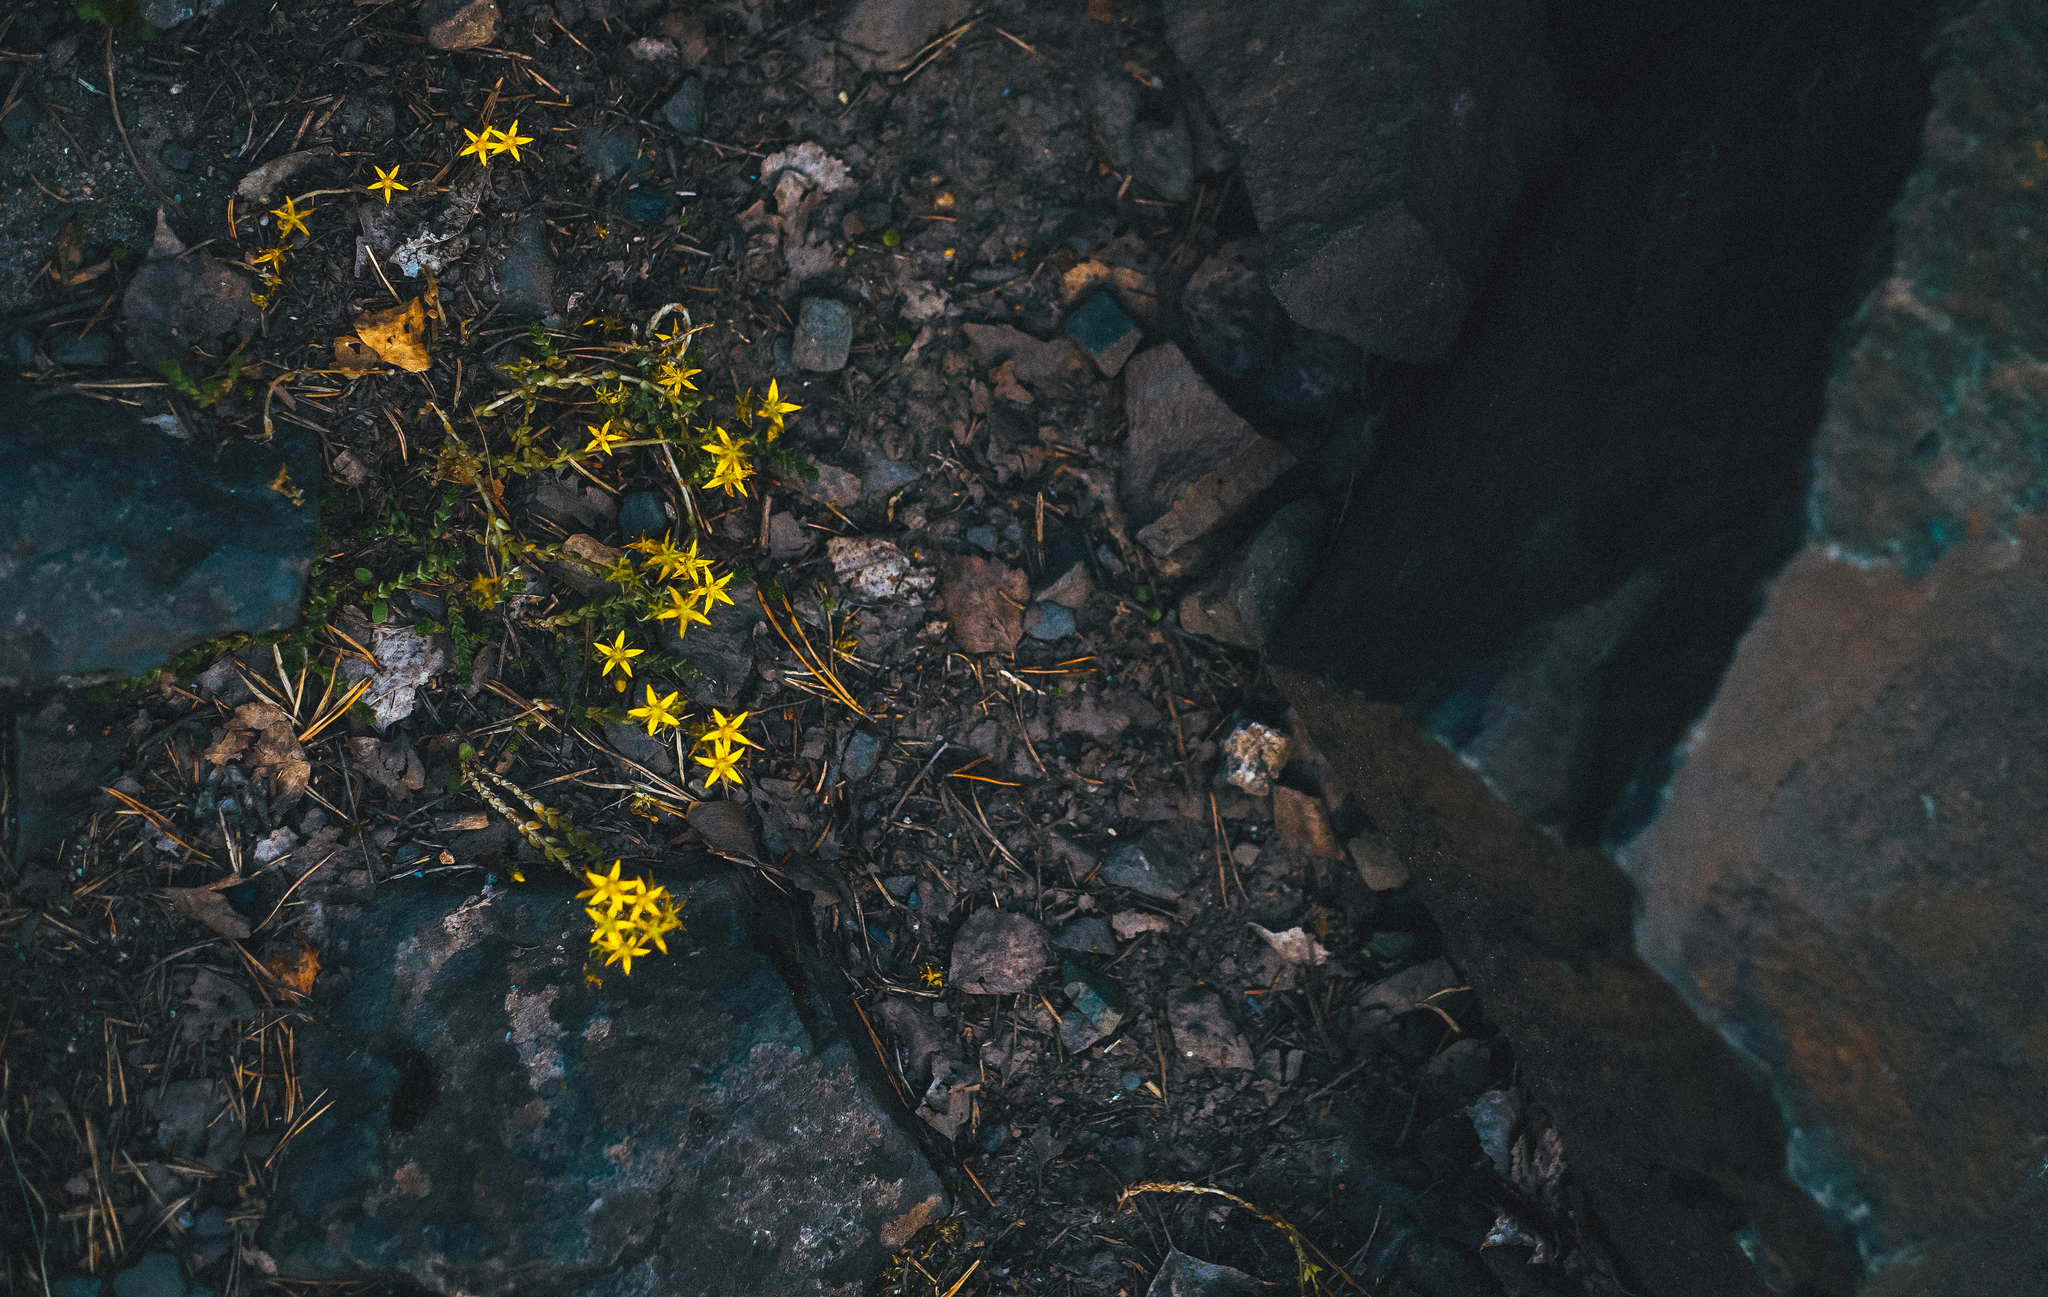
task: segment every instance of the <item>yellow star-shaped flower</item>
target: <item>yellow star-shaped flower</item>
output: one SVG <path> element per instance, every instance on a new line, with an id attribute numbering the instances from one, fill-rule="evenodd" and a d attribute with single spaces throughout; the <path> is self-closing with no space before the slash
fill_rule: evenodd
<path id="1" fill-rule="evenodd" d="M 706 766 L 709 770 L 706 780 L 707 790 L 714 788 L 722 780 L 736 787 L 742 786 L 737 771 L 737 752 L 728 745 L 715 745 L 711 755 L 700 755 L 694 758 L 697 763 Z"/>
<path id="2" fill-rule="evenodd" d="M 586 425 L 587 429 L 592 435 L 592 441 L 582 450 L 584 454 L 601 451 L 608 456 L 612 454 L 615 445 L 628 439 L 626 433 L 613 431 L 613 421 L 608 419 L 601 427 Z"/>
<path id="3" fill-rule="evenodd" d="M 604 662 L 600 677 L 608 675 L 616 668 L 629 677 L 633 674 L 629 659 L 644 654 L 644 650 L 626 647 L 626 635 L 624 631 L 619 631 L 615 643 L 609 644 L 599 641 L 593 644 L 593 649 Z M 625 688 L 624 680 L 617 682 L 621 690 Z"/>
<path id="4" fill-rule="evenodd" d="M 688 627 L 693 623 L 710 625 L 708 616 L 697 608 L 694 598 L 685 595 L 673 585 L 664 588 L 663 595 L 664 603 L 654 614 L 655 620 L 674 620 L 678 621 L 677 632 L 679 638 L 687 634 Z"/>
<path id="5" fill-rule="evenodd" d="M 748 494 L 744 484 L 752 471 L 747 449 L 742 443 L 735 442 L 723 427 L 714 427 L 715 439 L 701 443 L 701 448 L 713 456 L 715 470 L 705 484 L 707 488 L 723 487 L 728 493 L 744 496 Z"/>
<path id="6" fill-rule="evenodd" d="M 755 413 L 770 420 L 771 429 L 770 436 L 771 440 L 783 431 L 785 416 L 800 411 L 803 407 L 785 401 L 780 397 L 776 380 L 771 379 L 770 388 Z"/>
<path id="7" fill-rule="evenodd" d="M 303 217 L 311 214 L 315 208 L 297 209 L 293 198 L 288 195 L 285 205 L 279 209 L 271 209 L 270 214 L 278 218 L 280 237 L 288 235 L 295 230 L 310 236 L 310 232 Z"/>
<path id="8" fill-rule="evenodd" d="M 657 368 L 655 382 L 670 398 L 679 397 L 682 390 L 697 390 L 690 379 L 702 371 L 698 369 L 683 367 L 671 362 L 664 362 Z"/>
<path id="9" fill-rule="evenodd" d="M 732 581 L 734 574 L 729 572 L 720 578 L 711 578 L 707 570 L 697 581 L 691 593 L 691 599 L 701 601 L 706 611 L 720 602 L 735 607 L 733 600 L 726 590 L 726 586 Z"/>
<path id="10" fill-rule="evenodd" d="M 622 963 L 624 973 L 630 976 L 633 959 L 644 958 L 648 952 L 646 946 L 638 944 L 639 938 L 637 934 L 631 941 L 622 940 L 618 945 L 609 948 L 606 964 Z"/>
<path id="11" fill-rule="evenodd" d="M 675 727 L 682 724 L 675 709 L 680 692 L 673 692 L 665 697 L 658 696 L 652 685 L 646 685 L 646 705 L 628 711 L 628 717 L 645 722 L 650 737 L 655 736 L 662 727 Z"/>
<path id="12" fill-rule="evenodd" d="M 464 129 L 464 133 L 469 141 L 468 145 L 458 153 L 458 158 L 465 156 L 475 156 L 480 164 L 487 166 L 491 156 L 498 150 L 497 133 L 487 126 L 481 134 Z"/>
<path id="13" fill-rule="evenodd" d="M 273 273 L 280 270 L 287 252 L 281 245 L 264 250 L 250 257 L 251 264 L 257 267 L 270 267 Z"/>
<path id="14" fill-rule="evenodd" d="M 397 182 L 397 176 L 401 165 L 395 164 L 388 170 L 372 165 L 378 177 L 377 182 L 367 185 L 368 190 L 381 193 L 385 204 L 389 206 L 393 191 L 402 192 L 408 191 L 409 187 Z"/>
<path id="15" fill-rule="evenodd" d="M 495 131 L 496 141 L 493 147 L 497 152 L 509 153 L 516 162 L 522 160 L 519 150 L 519 146 L 533 142 L 533 137 L 526 137 L 518 134 L 519 126 L 518 120 L 514 120 L 509 129 Z M 486 135 L 493 133 L 487 130 Z"/>
<path id="16" fill-rule="evenodd" d="M 705 731 L 698 742 L 727 747 L 738 745 L 754 747 L 760 746 L 744 736 L 740 729 L 752 713 L 743 711 L 729 718 L 715 708 L 712 713 L 712 726 Z"/>
<path id="17" fill-rule="evenodd" d="M 616 860 L 609 874 L 585 870 L 586 879 L 593 885 L 588 889 L 576 895 L 579 900 L 589 899 L 592 912 L 602 907 L 607 915 L 616 915 L 620 909 L 631 901 L 642 885 L 638 879 L 621 880 L 622 860 Z"/>

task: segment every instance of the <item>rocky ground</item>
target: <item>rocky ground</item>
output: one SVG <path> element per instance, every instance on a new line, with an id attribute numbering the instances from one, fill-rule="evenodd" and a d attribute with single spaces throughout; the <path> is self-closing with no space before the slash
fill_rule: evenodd
<path id="1" fill-rule="evenodd" d="M 149 0 L 157 36 L 109 35 L 54 3 L 19 7 L 0 41 L 12 70 L 0 158 L 10 359 L 39 382 L 134 405 L 186 439 L 318 444 L 322 536 L 312 586 L 335 596 L 313 634 L 206 655 L 156 679 L 22 717 L 20 806 L 81 789 L 89 799 L 6 871 L 0 923 L 10 962 L 1 1079 L 11 1162 L 4 1252 L 12 1291 L 152 1297 L 297 1286 L 261 1242 L 290 1149 L 328 1111 L 300 1086 L 298 1037 L 345 1010 L 348 934 L 390 894 L 441 884 L 489 903 L 556 875 L 506 811 L 522 790 L 587 835 L 588 855 L 662 878 L 713 851 L 844 976 L 867 1032 L 857 1034 L 952 1204 L 841 1292 L 1227 1292 L 1243 1278 L 1334 1293 L 1529 1294 L 1621 1291 L 1575 1196 L 1565 1149 L 1369 821 L 1323 802 L 1318 757 L 1261 671 L 1259 647 L 1301 579 L 1369 444 L 1358 351 L 1294 327 L 1261 284 L 1257 235 L 1230 150 L 1174 67 L 1151 5 L 739 4 L 708 8 L 630 0 L 209 7 Z M 706 425 L 774 382 L 797 410 L 745 498 L 697 488 L 647 445 L 541 473 L 450 473 L 447 437 L 509 458 L 501 428 L 468 413 L 509 389 L 518 357 L 607 364 L 677 301 L 694 327 Z M 749 718 L 744 790 L 707 790 L 691 753 L 626 721 L 590 649 L 597 627 L 542 622 L 595 596 L 626 543 L 671 530 L 696 536 L 740 595 L 634 679 Z M 348 340 L 375 311 L 424 298 L 429 366 L 401 373 Z M 548 549 L 512 598 L 488 602 L 491 520 Z M 541 405 L 540 437 L 580 443 L 597 406 L 572 398 Z M 256 282 L 284 200 L 311 213 L 270 286 Z M 513 125 L 532 142 L 484 167 L 458 155 L 468 131 Z M 687 928 L 634 979 L 712 939 Z M 742 826 L 688 813 L 730 799 L 751 813 Z M 365 188 L 390 167 L 408 188 L 385 201 Z M 143 359 L 183 355 L 176 382 Z"/>

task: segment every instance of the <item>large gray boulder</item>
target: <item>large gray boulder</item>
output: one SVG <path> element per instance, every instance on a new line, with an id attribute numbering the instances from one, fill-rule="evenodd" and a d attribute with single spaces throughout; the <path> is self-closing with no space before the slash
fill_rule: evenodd
<path id="1" fill-rule="evenodd" d="M 1351 750 L 1388 788 L 1371 817 L 1397 838 L 1445 927 L 1515 939 L 1575 912 L 1575 876 L 1636 905 L 1634 942 L 1643 960 L 1757 1078 L 1771 1114 L 1734 1097 L 1665 1116 L 1728 1137 L 1669 1163 L 1699 1167 L 1760 1229 L 1789 1217 L 1759 1173 L 1783 1166 L 1838 1243 L 1849 1289 L 1887 1296 L 2048 1291 L 2042 1132 L 2048 1129 L 2048 884 L 2039 865 L 2048 805 L 2048 454 L 2047 291 L 2036 246 L 2048 176 L 2037 111 L 2048 90 L 2048 23 L 2023 0 L 1981 0 L 1941 30 L 1931 87 L 1920 58 L 1943 7 L 1892 0 L 1873 9 L 1741 5 L 1707 16 L 1590 138 L 1502 283 L 1498 308 L 1389 454 L 1276 654 L 1340 687 L 1314 704 L 1330 712 L 1363 696 L 1417 716 L 1496 797 L 1572 850 L 1548 855 L 1533 832 L 1491 872 L 1459 832 L 1387 827 L 1436 795 L 1380 738 Z M 1634 990 L 1570 1031 L 1542 1033 L 1543 1016 L 1600 987 L 1545 991 L 1521 1028 L 1501 1017 L 1531 1073 L 1583 1056 L 1624 1058 Z M 1671 1079 L 1664 1097 L 1617 1076 L 1608 1115 L 1582 1109 L 1574 1149 L 1613 1142 L 1594 1133 L 1728 1068 L 1638 1068 Z M 1532 996 L 1550 974 L 1484 953 L 1470 971 L 1487 995 Z M 1574 972 L 1629 962 L 1562 953 Z M 1742 1141 L 1708 1106 L 1769 1136 Z"/>
<path id="2" fill-rule="evenodd" d="M 282 425 L 268 444 L 237 437 L 215 445 L 169 433 L 130 406 L 0 384 L 0 677 L 0 692 L 30 693 L 53 685 L 101 683 L 147 672 L 187 647 L 227 632 L 281 629 L 296 622 L 316 540 L 320 465 L 309 433 Z"/>
<path id="3" fill-rule="evenodd" d="M 391 1279 L 443 1294 L 864 1294 L 890 1250 L 948 1210 L 948 1195 L 911 1135 L 836 972 L 793 951 L 787 921 L 762 909 L 727 867 L 702 860 L 669 862 L 652 875 L 682 900 L 686 929 L 668 935 L 669 952 L 586 981 L 587 921 L 563 884 L 468 897 L 443 888 L 387 886 L 358 918 L 338 920 L 314 1005 L 321 1025 L 298 1032 L 301 1089 L 336 1103 L 290 1145 L 259 1243 L 285 1275 L 327 1280 Z"/>
<path id="4" fill-rule="evenodd" d="M 1541 5 L 1525 0 L 1285 0 L 1224 4 L 1203 0 L 1167 0 L 1168 40 L 1234 143 L 1260 228 L 1273 251 L 1269 271 L 1275 293 L 1302 327 L 1339 333 L 1369 353 L 1422 364 L 1443 360 L 1486 276 L 1507 223 L 1530 179 L 1563 158 L 1563 96 Z"/>

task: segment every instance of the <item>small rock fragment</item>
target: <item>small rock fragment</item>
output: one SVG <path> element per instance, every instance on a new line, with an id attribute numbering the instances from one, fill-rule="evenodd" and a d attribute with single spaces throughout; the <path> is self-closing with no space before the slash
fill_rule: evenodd
<path id="1" fill-rule="evenodd" d="M 1053 944 L 1061 949 L 1090 953 L 1115 953 L 1115 946 L 1110 924 L 1100 917 L 1087 916 L 1074 919 L 1063 925 L 1053 939 Z"/>
<path id="2" fill-rule="evenodd" d="M 808 297 L 801 302 L 798 327 L 791 351 L 792 362 L 800 368 L 814 372 L 832 372 L 845 368 L 850 350 L 854 327 L 851 309 L 844 303 L 830 298 Z"/>
<path id="3" fill-rule="evenodd" d="M 423 636 L 408 627 L 376 627 L 369 647 L 383 668 L 379 671 L 355 656 L 344 660 L 340 671 L 345 683 L 367 678 L 372 682 L 362 701 L 372 709 L 376 726 L 381 730 L 411 715 L 416 705 L 417 690 L 451 662 L 444 638 Z"/>
<path id="4" fill-rule="evenodd" d="M 894 543 L 885 539 L 835 537 L 827 542 L 827 553 L 837 579 L 853 598 L 862 602 L 877 603 L 903 596 L 927 594 L 935 584 L 935 576 L 912 566 L 911 561 Z"/>
<path id="5" fill-rule="evenodd" d="M 1326 962 L 1330 953 L 1299 925 L 1281 932 L 1273 932 L 1256 923 L 1249 923 L 1250 927 L 1288 963 L 1317 966 Z"/>
<path id="6" fill-rule="evenodd" d="M 648 536 L 661 536 L 670 530 L 665 498 L 659 491 L 637 491 L 626 494 L 619 503 L 618 520 L 622 537 L 628 542 Z"/>
<path id="7" fill-rule="evenodd" d="M 1201 588 L 1188 594 L 1179 605 L 1179 619 L 1184 630 L 1245 648 L 1263 648 L 1284 615 L 1292 609 L 1313 570 L 1323 531 L 1325 512 L 1319 501 L 1303 498 L 1275 514 L 1226 568 Z"/>
<path id="8" fill-rule="evenodd" d="M 275 191 L 319 157 L 332 154 L 333 150 L 328 148 L 316 148 L 288 153 L 254 168 L 244 175 L 235 188 L 240 199 L 267 203 Z"/>
<path id="9" fill-rule="evenodd" d="M 495 0 L 469 0 L 468 4 L 456 0 L 428 0 L 421 8 L 421 24 L 430 45 L 442 51 L 470 50 L 489 45 L 497 33 L 501 13 Z"/>
<path id="10" fill-rule="evenodd" d="M 424 770 L 417 752 L 401 738 L 385 741 L 365 736 L 349 740 L 351 755 L 359 771 L 373 783 L 393 794 L 396 800 L 404 801 L 424 786 Z"/>
<path id="11" fill-rule="evenodd" d="M 847 740 L 841 759 L 843 777 L 853 780 L 863 779 L 872 772 L 878 760 L 883 744 L 881 736 L 864 729 L 857 729 Z"/>
<path id="12" fill-rule="evenodd" d="M 677 770 L 671 745 L 649 735 L 644 727 L 626 722 L 612 722 L 604 725 L 603 730 L 606 741 L 623 756 L 663 776 L 671 775 Z"/>
<path id="13" fill-rule="evenodd" d="M 971 0 L 856 0 L 838 29 L 842 51 L 864 71 L 898 72 L 922 48 L 973 11 Z"/>
<path id="14" fill-rule="evenodd" d="M 956 641 L 964 653 L 1013 653 L 1024 628 L 1024 609 L 1029 587 L 1025 574 L 998 561 L 974 556 L 953 556 L 944 565 L 941 595 Z"/>
<path id="15" fill-rule="evenodd" d="M 1111 916 L 1110 924 L 1117 938 L 1129 942 L 1148 932 L 1165 932 L 1170 930 L 1171 924 L 1162 916 L 1140 911 L 1123 911 Z"/>
<path id="16" fill-rule="evenodd" d="M 1320 798 L 1283 785 L 1275 785 L 1271 791 L 1276 830 L 1283 843 L 1306 854 L 1329 859 L 1342 858 L 1345 849 L 1336 836 Z"/>
<path id="17" fill-rule="evenodd" d="M 1482 1093 L 1468 1108 L 1467 1112 L 1481 1146 L 1503 1179 L 1510 1175 L 1512 1164 L 1512 1143 L 1522 1118 L 1523 1103 L 1519 1089 L 1511 1087 Z"/>
<path id="18" fill-rule="evenodd" d="M 1410 879 L 1410 870 L 1389 839 L 1384 834 L 1373 833 L 1350 839 L 1345 846 L 1366 885 L 1375 892 L 1392 891 L 1406 885 Z"/>
<path id="19" fill-rule="evenodd" d="M 1024 630 L 1034 638 L 1045 641 L 1055 641 L 1075 632 L 1076 626 L 1074 615 L 1070 610 L 1056 603 L 1042 602 L 1032 604 L 1026 614 Z"/>
<path id="20" fill-rule="evenodd" d="M 207 252 L 188 255 L 159 208 L 156 236 L 144 264 L 135 274 L 123 297 L 122 312 L 127 348 L 133 357 L 149 367 L 168 360 L 191 372 L 194 345 L 212 350 L 225 335 L 253 338 L 261 328 L 261 315 L 252 302 L 253 280 Z"/>
<path id="21" fill-rule="evenodd" d="M 489 814 L 481 810 L 449 812 L 437 814 L 433 820 L 433 831 L 438 834 L 457 832 L 473 832 L 487 829 L 490 824 Z"/>
<path id="22" fill-rule="evenodd" d="M 549 576 L 564 583 L 587 599 L 602 599 L 618 593 L 620 588 L 601 575 L 622 557 L 622 551 L 606 544 L 585 533 L 576 533 L 566 538 L 562 545 L 562 559 L 544 565 Z"/>
<path id="23" fill-rule="evenodd" d="M 1437 958 L 1394 974 L 1370 986 L 1359 995 L 1355 1003 L 1376 1025 L 1384 1025 L 1451 989 L 1462 985 L 1446 959 Z"/>
<path id="24" fill-rule="evenodd" d="M 166 1253 L 150 1253 L 135 1265 L 116 1274 L 114 1278 L 115 1297 L 185 1297 L 189 1290 L 176 1257 Z"/>
<path id="25" fill-rule="evenodd" d="M 1012 994 L 1029 990 L 1050 958 L 1050 945 L 1044 929 L 1021 913 L 991 908 L 977 911 L 967 919 L 955 939 L 947 984 L 970 994 Z"/>
<path id="26" fill-rule="evenodd" d="M 1039 601 L 1055 603 L 1070 610 L 1079 610 L 1094 591 L 1094 584 L 1085 561 L 1075 563 L 1059 578 L 1039 591 L 1034 597 Z"/>
<path id="27" fill-rule="evenodd" d="M 661 109 L 661 119 L 679 134 L 688 137 L 699 137 L 702 131 L 705 99 L 702 79 L 694 76 L 686 79 L 681 87 Z"/>
<path id="28" fill-rule="evenodd" d="M 1251 1275 L 1233 1268 L 1198 1260 L 1171 1247 L 1169 1253 L 1146 1292 L 1146 1297 L 1253 1297 L 1266 1291 L 1265 1286 Z"/>
<path id="29" fill-rule="evenodd" d="M 806 497 L 842 511 L 855 507 L 863 495 L 863 484 L 861 478 L 845 469 L 813 458 L 808 461 L 818 476 L 814 481 L 798 481 L 793 483 Z"/>
<path id="30" fill-rule="evenodd" d="M 1289 744 L 1288 736 L 1281 731 L 1259 722 L 1248 722 L 1226 737 L 1223 745 L 1224 771 L 1227 782 L 1253 796 L 1267 796 L 1271 790 L 1271 784 L 1286 764 Z"/>
<path id="31" fill-rule="evenodd" d="M 792 514 L 779 512 L 772 515 L 770 519 L 768 549 L 771 558 L 780 561 L 788 561 L 802 556 L 809 551 L 810 542 L 802 526 Z"/>
<path id="32" fill-rule="evenodd" d="M 853 183 L 845 163 L 827 154 L 815 142 L 805 141 L 789 149 L 780 151 L 761 160 L 760 173 L 764 183 L 772 185 L 779 213 L 788 216 L 812 194 L 823 195 L 851 188 Z"/>
<path id="33" fill-rule="evenodd" d="M 1122 312 L 1108 293 L 1098 293 L 1079 309 L 1068 315 L 1063 327 L 1064 334 L 1081 345 L 1105 376 L 1112 377 L 1118 374 L 1142 340 L 1142 332 Z"/>
<path id="34" fill-rule="evenodd" d="M 1127 999 L 1119 983 L 1108 976 L 1083 969 L 1069 961 L 1063 964 L 1063 990 L 1073 1009 L 1062 1021 L 1062 1043 L 1070 1051 L 1084 1048 L 1114 1033 L 1121 1025 L 1127 1015 Z"/>
<path id="35" fill-rule="evenodd" d="M 1254 1066 L 1250 1048 L 1227 1016 L 1219 998 L 1214 992 L 1199 988 L 1188 988 L 1174 993 L 1169 1003 L 1169 1016 L 1175 1048 L 1184 1062 L 1197 1067 L 1249 1070 Z"/>
<path id="36" fill-rule="evenodd" d="M 1163 900 L 1177 900 L 1193 881 L 1193 869 L 1185 851 L 1177 849 L 1161 830 L 1154 829 L 1135 841 L 1121 844 L 1111 851 L 1098 876 L 1101 882 Z"/>

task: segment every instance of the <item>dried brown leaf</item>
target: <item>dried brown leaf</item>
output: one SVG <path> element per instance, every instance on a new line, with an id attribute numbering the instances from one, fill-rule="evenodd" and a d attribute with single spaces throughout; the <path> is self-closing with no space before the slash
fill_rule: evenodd
<path id="1" fill-rule="evenodd" d="M 365 314 L 358 319 L 357 336 L 384 361 L 408 372 L 423 372 L 431 366 L 431 358 L 426 348 L 427 310 L 422 300 L 414 299 L 411 303 Z"/>
<path id="2" fill-rule="evenodd" d="M 221 935 L 236 939 L 247 939 L 252 933 L 245 919 L 234 911 L 224 896 L 218 891 L 208 888 L 167 889 L 165 894 L 172 906 L 180 915 L 203 925 Z"/>

